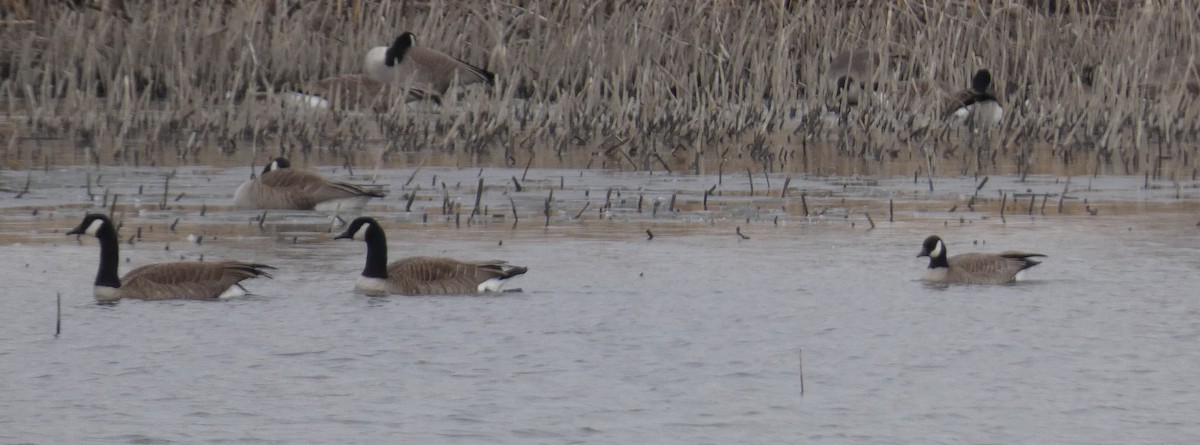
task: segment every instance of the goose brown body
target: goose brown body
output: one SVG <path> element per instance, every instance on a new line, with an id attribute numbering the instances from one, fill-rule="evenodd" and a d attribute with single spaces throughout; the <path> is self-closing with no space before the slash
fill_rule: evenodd
<path id="1" fill-rule="evenodd" d="M 489 261 L 471 262 L 448 258 L 420 256 L 406 258 L 387 264 L 386 235 L 375 219 L 367 217 L 360 217 L 351 222 L 346 231 L 335 239 L 360 239 L 366 242 L 368 247 L 366 263 L 355 290 L 372 295 L 453 295 L 472 294 L 488 291 L 498 291 L 503 281 L 526 272 L 528 268 L 511 266 L 502 261 Z"/>
<path id="2" fill-rule="evenodd" d="M 220 262 L 171 262 L 146 265 L 134 269 L 125 274 L 121 279 L 120 296 L 128 298 L 138 298 L 150 300 L 179 299 L 194 299 L 201 300 L 216 299 L 226 291 L 244 280 L 260 276 L 271 277 L 263 270 L 271 267 L 261 264 L 248 263 L 237 261 L 222 261 Z"/>
<path id="3" fill-rule="evenodd" d="M 131 270 L 123 277 L 118 278 L 117 271 L 119 260 L 119 242 L 115 228 L 105 215 L 93 214 L 86 216 L 80 225 L 68 233 L 68 235 L 93 235 L 101 242 L 101 260 L 95 283 L 94 295 L 100 301 L 111 301 L 123 298 L 134 298 L 152 300 L 182 299 L 209 300 L 246 293 L 239 283 L 247 279 L 262 276 L 271 278 L 265 269 L 274 269 L 268 265 L 236 261 L 204 262 L 170 262 L 146 265 Z"/>
<path id="4" fill-rule="evenodd" d="M 385 196 L 382 193 L 344 182 L 332 181 L 314 172 L 289 168 L 290 164 L 283 158 L 276 158 L 259 177 L 244 184 L 235 192 L 235 207 L 247 209 L 313 210 L 319 207 L 334 206 L 342 208 L 360 208 L 371 198 Z"/>
<path id="5" fill-rule="evenodd" d="M 924 241 L 922 250 L 918 257 L 925 256 L 930 258 L 929 266 L 923 279 L 929 282 L 951 284 L 1002 284 L 1014 282 L 1018 273 L 1041 263 L 1033 257 L 1046 257 L 1042 254 L 1012 251 L 1008 251 L 995 254 L 983 253 L 967 253 L 948 257 L 944 242 L 938 236 L 930 236 Z"/>

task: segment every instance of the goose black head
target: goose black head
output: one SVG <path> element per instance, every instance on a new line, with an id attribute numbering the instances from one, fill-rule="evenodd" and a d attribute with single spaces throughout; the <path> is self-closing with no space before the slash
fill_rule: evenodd
<path id="1" fill-rule="evenodd" d="M 928 257 L 935 258 L 945 256 L 945 248 L 944 243 L 941 238 L 935 235 L 933 235 L 928 237 L 924 240 L 922 250 L 917 256 L 920 257 Z"/>
<path id="2" fill-rule="evenodd" d="M 979 69 L 972 78 L 971 89 L 977 93 L 984 93 L 988 91 L 992 82 L 992 77 L 990 73 L 987 69 Z"/>
<path id="3" fill-rule="evenodd" d="M 416 45 L 416 40 L 415 35 L 410 32 L 405 32 L 396 38 L 392 46 L 389 47 L 385 55 L 385 65 L 391 67 L 402 61 L 405 55 L 410 48 Z"/>
<path id="4" fill-rule="evenodd" d="M 277 157 L 270 163 L 265 166 L 262 173 L 265 174 L 271 171 L 281 169 L 290 168 L 290 162 L 286 158 L 282 157 Z"/>
<path id="5" fill-rule="evenodd" d="M 335 239 L 365 240 L 369 233 L 381 230 L 378 223 L 374 218 L 368 217 L 360 217 L 353 220 L 343 233 L 335 237 Z"/>
<path id="6" fill-rule="evenodd" d="M 110 219 L 106 216 L 102 214 L 88 214 L 79 225 L 67 233 L 67 235 L 85 235 L 100 237 L 112 232 L 115 237 L 115 230 Z"/>

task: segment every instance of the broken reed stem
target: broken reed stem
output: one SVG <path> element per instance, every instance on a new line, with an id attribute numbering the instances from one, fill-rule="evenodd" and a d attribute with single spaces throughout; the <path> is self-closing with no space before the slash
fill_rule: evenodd
<path id="1" fill-rule="evenodd" d="M 750 197 L 755 195 L 754 182 L 752 173 L 751 169 L 747 168 L 747 174 L 749 182 L 750 193 Z"/>
<path id="2" fill-rule="evenodd" d="M 62 312 L 61 299 L 61 294 L 59 291 L 56 295 L 56 319 L 55 336 L 56 338 L 60 335 L 61 331 Z"/>
<path id="3" fill-rule="evenodd" d="M 521 178 L 522 181 L 526 180 L 526 176 L 532 163 L 534 159 L 534 155 L 532 153 L 530 157 L 531 158 L 529 158 L 525 167 L 522 175 Z"/>
<path id="4" fill-rule="evenodd" d="M 576 214 L 574 219 L 581 219 L 583 213 L 586 211 L 590 204 L 590 200 L 589 202 L 585 202 L 585 204 L 577 214 Z"/>
<path id="5" fill-rule="evenodd" d="M 513 216 L 514 222 L 512 229 L 516 229 L 519 219 L 517 209 L 515 202 L 511 196 L 509 198 Z"/>
<path id="6" fill-rule="evenodd" d="M 786 177 L 783 186 L 780 196 L 781 200 L 786 198 L 788 188 L 792 179 L 791 177 Z"/>
<path id="7" fill-rule="evenodd" d="M 512 176 L 512 179 L 515 189 L 516 192 L 520 192 L 522 191 L 522 187 L 516 176 Z"/>
<path id="8" fill-rule="evenodd" d="M 806 193 L 802 192 L 801 197 L 802 210 L 805 217 L 809 217 L 809 210 L 806 201 Z"/>
<path id="9" fill-rule="evenodd" d="M 472 218 L 480 213 L 480 208 L 481 198 L 483 191 L 483 186 L 484 180 L 481 176 L 478 180 L 478 182 L 474 207 L 470 216 Z"/>
<path id="10" fill-rule="evenodd" d="M 1005 210 L 1007 199 L 1007 193 L 1002 193 L 1002 200 L 1000 212 L 1000 217 L 1002 221 L 1002 222 L 1006 222 L 1005 219 Z"/>
<path id="11" fill-rule="evenodd" d="M 740 226 L 736 226 L 735 233 L 743 240 L 749 240 L 750 238 L 742 233 Z"/>
<path id="12" fill-rule="evenodd" d="M 893 223 L 894 221 L 894 199 L 889 198 L 889 223 Z"/>
<path id="13" fill-rule="evenodd" d="M 424 159 L 421 164 L 415 169 L 413 171 L 410 175 L 407 180 L 402 187 L 406 187 L 414 181 L 416 176 L 421 170 L 424 164 Z"/>
<path id="14" fill-rule="evenodd" d="M 874 230 L 876 226 L 872 218 L 869 213 L 870 212 L 863 212 L 866 217 L 870 225 L 870 229 L 868 230 Z"/>
<path id="15" fill-rule="evenodd" d="M 799 363 L 798 361 L 800 384 L 800 393 L 802 397 L 805 393 L 804 380 L 803 365 L 802 352 L 802 348 L 798 350 L 798 355 Z"/>
<path id="16" fill-rule="evenodd" d="M 551 206 L 553 198 L 553 189 L 551 189 L 548 196 L 545 201 L 544 209 L 545 223 L 544 227 L 548 227 L 550 222 L 551 214 Z"/>
<path id="17" fill-rule="evenodd" d="M 169 182 L 174 173 L 174 172 L 165 176 L 164 181 L 164 187 L 163 196 L 162 200 L 160 204 L 159 210 L 165 210 L 167 207 L 167 202 L 169 195 Z"/>
<path id="18" fill-rule="evenodd" d="M 1057 210 L 1058 214 L 1063 214 L 1064 202 L 1069 186 L 1071 178 L 1069 176 L 1064 186 L 1063 191 L 1058 202 Z"/>
<path id="19" fill-rule="evenodd" d="M 415 199 L 416 193 L 420 190 L 419 184 L 415 189 L 409 192 L 408 197 L 405 208 L 405 213 L 411 212 L 411 208 L 413 203 Z"/>

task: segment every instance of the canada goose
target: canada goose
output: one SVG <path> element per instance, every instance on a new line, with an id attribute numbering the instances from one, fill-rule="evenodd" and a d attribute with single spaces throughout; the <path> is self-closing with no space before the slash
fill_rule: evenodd
<path id="1" fill-rule="evenodd" d="M 279 157 L 266 166 L 259 177 L 243 184 L 235 192 L 234 201 L 236 207 L 244 209 L 327 210 L 351 209 L 362 208 L 370 198 L 384 197 L 383 193 L 352 184 L 329 180 L 316 173 L 302 170 L 292 169 L 287 158 Z"/>
<path id="2" fill-rule="evenodd" d="M 928 269 L 923 279 L 929 282 L 951 284 L 1002 284 L 1014 282 L 1018 273 L 1041 263 L 1030 257 L 1046 257 L 1042 254 L 1009 251 L 996 254 L 980 253 L 959 254 L 948 258 L 945 244 L 941 238 L 935 235 L 926 238 L 923 243 L 923 248 L 917 257 L 930 257 Z"/>
<path id="3" fill-rule="evenodd" d="M 859 49 L 843 51 L 836 55 L 832 61 L 827 77 L 839 98 L 843 98 L 848 105 L 855 105 L 859 102 L 861 93 L 868 89 L 866 84 L 870 83 L 872 92 L 877 90 L 878 83 L 873 80 L 881 60 L 880 54 L 874 51 Z"/>
<path id="4" fill-rule="evenodd" d="M 410 32 L 403 32 L 390 47 L 375 47 L 368 51 L 365 62 L 367 73 L 378 81 L 391 85 L 402 86 L 434 98 L 442 96 L 454 82 L 460 85 L 483 82 L 493 86 L 495 75 L 491 72 L 432 49 L 417 46 L 415 36 Z"/>
<path id="5" fill-rule="evenodd" d="M 435 295 L 470 294 L 500 290 L 504 280 L 527 272 L 527 268 L 511 266 L 502 261 L 464 262 L 449 258 L 429 257 L 410 257 L 387 264 L 387 245 L 385 233 L 376 220 L 369 217 L 359 217 L 352 221 L 345 231 L 334 239 L 358 239 L 367 242 L 367 256 L 365 265 L 355 289 L 366 294 Z"/>
<path id="6" fill-rule="evenodd" d="M 987 69 L 980 69 L 974 74 L 970 88 L 961 91 L 949 98 L 943 110 L 945 116 L 952 117 L 959 122 L 979 127 L 998 125 L 1003 116 L 1004 110 L 1000 102 L 992 92 L 992 75 Z"/>
<path id="7" fill-rule="evenodd" d="M 275 269 L 267 265 L 235 261 L 207 262 L 171 262 L 145 265 L 131 270 L 122 278 L 118 278 L 119 250 L 119 241 L 116 229 L 109 218 L 100 214 L 88 214 L 79 225 L 66 235 L 91 235 L 99 239 L 101 250 L 99 269 L 95 280 L 94 295 L 99 301 L 114 301 L 123 298 L 137 298 L 151 300 L 184 299 L 206 300 L 236 297 L 245 295 L 246 291 L 239 283 L 243 280 L 260 276 L 271 277 L 264 269 Z"/>

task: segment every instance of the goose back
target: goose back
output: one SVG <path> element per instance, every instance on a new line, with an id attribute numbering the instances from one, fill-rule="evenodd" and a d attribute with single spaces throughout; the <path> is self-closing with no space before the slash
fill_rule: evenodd
<path id="1" fill-rule="evenodd" d="M 1040 254 L 1017 252 L 1005 252 L 998 254 L 976 253 L 960 254 L 947 258 L 948 267 L 936 267 L 928 269 L 924 278 L 928 281 L 942 283 L 969 284 L 1002 284 L 1014 282 L 1019 272 L 1041 263 L 1030 258 L 1045 256 Z"/>
<path id="2" fill-rule="evenodd" d="M 447 257 L 411 257 L 395 261 L 388 265 L 388 293 L 406 295 L 439 295 L 472 294 L 495 289 L 480 287 L 494 280 L 502 280 L 527 272 L 525 268 L 508 266 L 504 261 L 468 262 L 448 258 Z"/>
<path id="3" fill-rule="evenodd" d="M 314 172 L 289 168 L 280 168 L 265 172 L 257 178 L 240 186 L 235 195 L 235 207 L 246 209 L 266 209 L 311 210 L 324 203 L 331 202 L 343 203 L 342 208 L 363 207 L 370 198 L 384 196 L 380 192 L 369 190 L 357 185 L 329 180 Z"/>
<path id="4" fill-rule="evenodd" d="M 123 298 L 138 298 L 150 300 L 181 299 L 209 300 L 230 296 L 237 296 L 244 293 L 239 284 L 242 280 L 262 276 L 271 278 L 265 269 L 274 269 L 266 265 L 233 261 L 211 262 L 173 262 L 145 265 L 129 271 L 122 279 L 119 296 Z"/>

